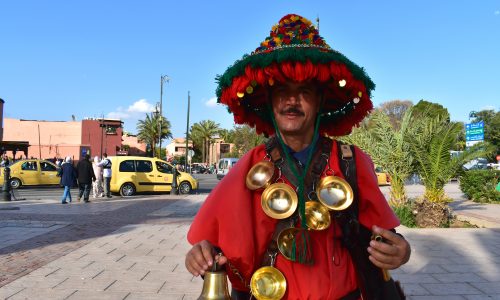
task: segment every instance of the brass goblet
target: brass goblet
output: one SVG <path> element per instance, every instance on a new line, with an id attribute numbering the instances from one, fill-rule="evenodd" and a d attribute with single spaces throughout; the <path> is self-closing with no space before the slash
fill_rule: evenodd
<path id="1" fill-rule="evenodd" d="M 320 202 L 329 209 L 337 211 L 343 210 L 349 207 L 352 203 L 354 198 L 352 189 L 348 182 L 343 179 L 339 177 L 333 176 L 328 176 L 321 179 L 316 188 L 316 194 Z"/>
<path id="2" fill-rule="evenodd" d="M 250 285 L 251 292 L 254 297 L 259 300 L 277 300 L 281 299 L 284 295 L 286 290 L 286 280 L 283 274 L 276 268 L 272 266 L 266 266 L 260 268 L 252 275 Z"/>
<path id="3" fill-rule="evenodd" d="M 260 161 L 251 168 L 247 174 L 246 179 L 246 186 L 251 190 L 257 190 L 261 188 L 264 188 L 268 186 L 272 180 L 274 176 L 274 164 L 269 161 Z"/>
<path id="4" fill-rule="evenodd" d="M 297 207 L 298 203 L 298 199 L 297 195 L 293 189 L 288 185 L 284 183 L 275 183 L 268 186 L 263 192 L 261 196 L 261 204 L 264 211 L 267 215 L 275 219 L 283 219 L 288 217 L 292 215 L 295 211 Z"/>
<path id="5" fill-rule="evenodd" d="M 326 229 L 330 226 L 331 222 L 331 218 L 330 213 L 327 207 L 318 202 L 314 201 L 307 201 L 305 204 L 305 209 L 306 223 L 307 227 L 313 230 L 322 230 Z"/>

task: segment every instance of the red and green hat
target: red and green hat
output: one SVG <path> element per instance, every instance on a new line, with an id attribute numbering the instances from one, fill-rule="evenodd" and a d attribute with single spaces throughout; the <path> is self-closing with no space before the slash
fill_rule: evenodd
<path id="1" fill-rule="evenodd" d="M 269 88 L 278 83 L 283 83 L 290 80 L 297 82 L 314 81 L 320 85 L 324 96 L 324 102 L 321 111 L 320 133 L 332 136 L 340 136 L 348 134 L 373 108 L 370 95 L 375 86 L 363 69 L 351 61 L 338 51 L 332 49 L 319 34 L 317 30 L 309 20 L 295 14 L 290 14 L 283 17 L 272 29 L 269 35 L 254 52 L 237 61 L 221 75 L 217 76 L 217 94 L 218 102 L 228 106 L 228 110 L 234 114 L 235 124 L 246 124 L 256 128 L 257 132 L 272 136 L 275 132 L 268 106 L 269 98 L 268 94 Z"/>

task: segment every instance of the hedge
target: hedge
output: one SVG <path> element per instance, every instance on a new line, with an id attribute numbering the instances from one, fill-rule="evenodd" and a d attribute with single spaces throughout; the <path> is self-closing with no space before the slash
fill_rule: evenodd
<path id="1" fill-rule="evenodd" d="M 467 198 L 473 200 L 474 202 L 487 203 L 500 203 L 500 192 L 495 189 L 498 183 L 500 176 L 500 170 L 474 170 L 472 171 L 467 171 L 462 174 L 460 178 L 460 188 Z"/>

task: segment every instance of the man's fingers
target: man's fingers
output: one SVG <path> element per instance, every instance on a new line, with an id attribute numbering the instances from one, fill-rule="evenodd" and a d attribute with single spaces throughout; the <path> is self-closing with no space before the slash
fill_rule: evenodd
<path id="1" fill-rule="evenodd" d="M 389 230 L 384 229 L 373 224 L 372 229 L 373 234 L 382 236 L 389 244 L 393 244 L 398 242 L 399 239 L 403 239 L 400 236 Z"/>

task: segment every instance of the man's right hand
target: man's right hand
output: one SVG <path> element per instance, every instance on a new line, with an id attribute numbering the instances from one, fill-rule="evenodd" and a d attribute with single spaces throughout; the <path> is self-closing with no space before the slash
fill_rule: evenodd
<path id="1" fill-rule="evenodd" d="M 219 266 L 224 264 L 227 262 L 227 258 L 224 256 L 216 254 L 215 248 L 206 240 L 201 241 L 201 242 L 194 244 L 186 256 L 185 265 L 188 271 L 195 276 L 202 275 L 212 266 L 215 259 L 217 259 L 217 263 Z"/>

